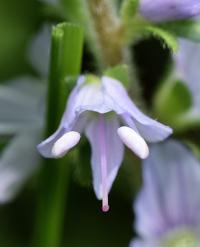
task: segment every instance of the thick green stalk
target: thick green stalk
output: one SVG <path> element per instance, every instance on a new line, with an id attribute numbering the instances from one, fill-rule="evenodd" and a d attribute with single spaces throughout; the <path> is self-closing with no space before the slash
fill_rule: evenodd
<path id="1" fill-rule="evenodd" d="M 63 23 L 53 28 L 52 37 L 51 54 L 50 63 L 49 82 L 47 102 L 47 112 L 46 135 L 47 136 L 51 135 L 57 128 L 64 110 L 69 90 L 66 84 L 66 77 L 77 76 L 80 72 L 83 43 L 83 31 L 80 26 L 71 24 Z M 62 231 L 64 220 L 64 213 L 66 204 L 67 190 L 69 182 L 70 172 L 70 161 L 66 158 L 55 160 L 49 159 L 44 161 L 44 162 L 41 174 L 41 179 L 39 201 L 38 209 L 36 217 L 36 223 L 33 247 L 59 247 L 62 239 Z"/>

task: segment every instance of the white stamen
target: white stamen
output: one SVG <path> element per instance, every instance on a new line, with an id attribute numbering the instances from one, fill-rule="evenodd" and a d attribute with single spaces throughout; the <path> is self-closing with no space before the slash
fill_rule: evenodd
<path id="1" fill-rule="evenodd" d="M 79 133 L 74 131 L 71 131 L 66 133 L 57 140 L 54 144 L 52 150 L 52 154 L 56 157 L 62 157 L 72 148 L 80 141 L 80 137 L 81 137 Z"/>
<path id="2" fill-rule="evenodd" d="M 138 156 L 142 159 L 144 159 L 148 157 L 149 153 L 149 149 L 144 139 L 137 133 L 132 129 L 126 126 L 121 126 L 117 131 L 118 134 L 123 143 L 129 148 Z"/>

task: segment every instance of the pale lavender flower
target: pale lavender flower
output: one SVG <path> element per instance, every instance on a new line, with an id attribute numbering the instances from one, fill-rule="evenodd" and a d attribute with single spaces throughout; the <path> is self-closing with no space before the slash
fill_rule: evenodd
<path id="1" fill-rule="evenodd" d="M 152 142 L 158 142 L 168 137 L 173 132 L 170 128 L 161 124 L 158 122 L 149 118 L 140 111 L 131 100 L 126 92 L 125 88 L 117 80 L 104 76 L 100 79 L 93 76 L 87 77 L 81 76 L 78 81 L 76 86 L 70 95 L 67 106 L 59 127 L 57 131 L 45 141 L 38 145 L 39 152 L 45 157 L 52 158 L 58 158 L 63 156 L 80 141 L 80 134 L 84 131 L 92 147 L 92 159 L 91 159 L 93 175 L 93 184 L 96 195 L 98 199 L 102 199 L 102 207 L 103 211 L 109 210 L 108 199 L 108 193 L 117 174 L 119 168 L 122 162 L 124 150 L 123 143 L 141 158 L 143 159 L 147 157 L 149 152 L 148 147 L 145 141 Z"/>
<path id="2" fill-rule="evenodd" d="M 142 16 L 151 21 L 156 22 L 168 21 L 180 19 L 183 19 L 195 16 L 199 14 L 200 14 L 200 0 L 140 0 L 140 12 Z"/>
<path id="3" fill-rule="evenodd" d="M 166 141 L 159 145 L 155 145 L 151 148 L 150 157 L 143 162 L 143 176 L 144 184 L 134 205 L 136 216 L 136 224 L 135 226 L 140 239 L 131 241 L 130 247 L 200 247 L 200 196 L 199 192 L 200 184 L 200 163 L 187 148 L 176 141 Z"/>
<path id="4" fill-rule="evenodd" d="M 8 202 L 15 197 L 25 183 L 38 168 L 40 158 L 36 149 L 36 145 L 41 138 L 44 124 L 44 115 L 40 105 L 44 105 L 43 99 L 45 96 L 45 86 L 37 80 L 30 77 L 24 77 L 10 81 L 3 85 L 0 85 L 0 137 L 4 136 L 4 138 L 8 136 L 12 137 L 4 149 L 0 152 L 0 204 Z"/>
<path id="5" fill-rule="evenodd" d="M 46 24 L 34 38 L 33 41 L 28 49 L 28 56 L 31 63 L 37 70 L 43 80 L 39 80 L 30 76 L 23 76 L 11 80 L 0 85 L 0 138 L 5 138 L 10 137 L 8 143 L 0 153 L 0 204 L 5 203 L 12 200 L 31 176 L 35 173 L 39 166 L 41 160 L 36 148 L 37 143 L 41 140 L 44 126 L 44 113 L 45 109 L 44 103 L 44 99 L 46 95 L 46 85 L 41 81 L 46 80 L 48 59 L 48 54 L 50 43 L 50 34 L 49 29 Z"/>

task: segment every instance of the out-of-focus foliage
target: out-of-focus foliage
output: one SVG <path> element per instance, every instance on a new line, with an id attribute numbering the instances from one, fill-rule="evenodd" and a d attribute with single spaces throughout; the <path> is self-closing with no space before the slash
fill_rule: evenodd
<path id="1" fill-rule="evenodd" d="M 21 73 L 25 72 L 30 69 L 26 61 L 25 54 L 24 52 L 27 46 L 27 42 L 30 41 L 31 37 L 39 23 L 40 18 L 39 7 L 39 2 L 35 1 L 27 0 L 18 0 L 14 1 L 10 0 L 6 1 L 2 0 L 0 2 L 0 65 L 0 78 L 1 80 Z"/>

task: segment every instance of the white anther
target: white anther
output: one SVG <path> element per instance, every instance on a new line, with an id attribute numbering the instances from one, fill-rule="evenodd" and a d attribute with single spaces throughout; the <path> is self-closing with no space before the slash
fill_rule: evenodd
<path id="1" fill-rule="evenodd" d="M 81 137 L 79 133 L 74 131 L 71 131 L 66 133 L 57 140 L 54 144 L 52 150 L 52 154 L 56 157 L 62 157 L 72 148 L 76 145 L 77 145 L 80 140 L 80 136 Z"/>
<path id="2" fill-rule="evenodd" d="M 117 132 L 120 138 L 125 145 L 129 148 L 138 156 L 142 159 L 144 159 L 148 157 L 149 153 L 149 149 L 145 141 L 137 132 L 130 128 L 126 126 L 121 126 L 123 127 L 118 128 Z"/>

